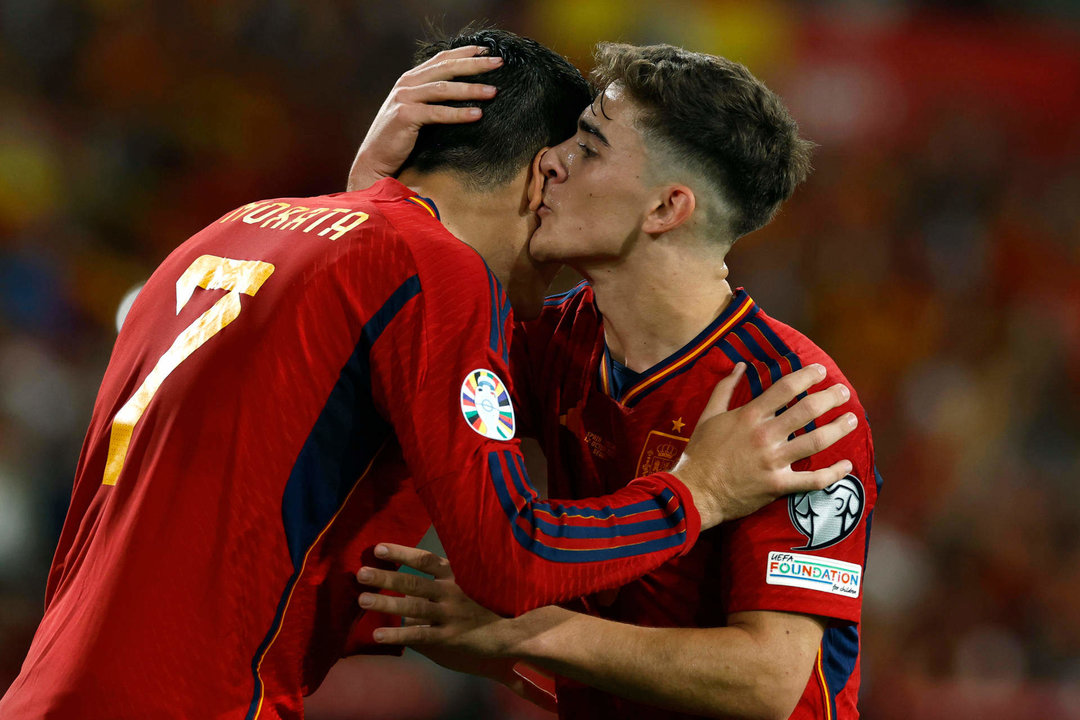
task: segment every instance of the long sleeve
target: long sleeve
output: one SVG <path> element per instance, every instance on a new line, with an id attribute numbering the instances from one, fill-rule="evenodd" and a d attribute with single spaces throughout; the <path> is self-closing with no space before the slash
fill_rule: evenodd
<path id="1" fill-rule="evenodd" d="M 695 542 L 701 523 L 688 490 L 672 474 L 658 473 L 636 480 L 612 495 L 581 500 L 542 500 L 531 485 L 516 435 L 517 426 L 508 365 L 510 312 L 505 295 L 495 278 L 470 250 L 467 255 L 446 252 L 432 273 L 421 262 L 415 295 L 374 343 L 371 352 L 373 392 L 390 420 L 414 479 L 463 589 L 477 601 L 502 614 L 519 614 L 533 608 L 624 584 L 688 549 Z"/>

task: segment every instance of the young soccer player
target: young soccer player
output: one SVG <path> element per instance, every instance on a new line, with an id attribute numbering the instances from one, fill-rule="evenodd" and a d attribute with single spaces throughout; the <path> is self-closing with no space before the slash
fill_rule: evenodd
<path id="1" fill-rule="evenodd" d="M 416 159 L 415 182 L 429 198 L 392 179 L 363 192 L 254 202 L 229 212 L 177 248 L 148 280 L 124 324 L 103 380 L 76 474 L 72 501 L 48 581 L 45 614 L 19 676 L 0 703 L 0 717 L 8 718 L 289 718 L 302 716 L 301 695 L 314 689 L 337 658 L 365 648 L 372 623 L 357 606 L 354 573 L 379 539 L 416 542 L 433 520 L 468 592 L 508 614 L 624 582 L 691 548 L 700 529 L 735 516 L 783 488 L 775 456 L 797 445 L 776 434 L 771 446 L 749 442 L 763 430 L 728 413 L 706 423 L 694 442 L 701 453 L 675 473 L 652 472 L 596 499 L 547 503 L 536 498 L 522 465 L 509 371 L 511 304 L 537 307 L 545 278 L 522 251 L 534 221 L 520 206 L 537 150 L 571 132 L 578 107 L 589 100 L 586 83 L 564 59 L 531 41 L 493 30 L 469 38 L 496 57 L 476 58 L 477 46 L 448 53 L 413 73 L 420 81 L 447 63 L 463 72 L 485 67 L 504 92 L 486 105 L 484 121 L 443 149 L 447 156 Z M 790 487 L 819 487 L 838 467 L 824 473 L 781 474 Z M 809 371 L 767 402 L 780 407 L 817 378 Z M 803 404 L 809 420 L 834 401 Z M 491 98 L 491 91 L 474 84 L 467 97 Z M 725 426 L 734 424 L 745 434 L 733 443 Z M 844 434 L 838 425 L 823 440 Z"/>
<path id="2" fill-rule="evenodd" d="M 579 119 L 577 133 L 545 155 L 540 165 L 547 179 L 530 250 L 536 259 L 568 261 L 587 281 L 548 302 L 538 320 L 520 325 L 514 345 L 524 408 L 537 415 L 539 435 L 549 462 L 550 487 L 567 496 L 601 493 L 643 472 L 670 468 L 681 454 L 694 451 L 686 442 L 713 383 L 741 361 L 749 366 L 733 398 L 736 406 L 762 396 L 790 373 L 813 362 L 828 368 L 827 383 L 842 382 L 847 400 L 817 422 L 865 414 L 857 396 L 831 359 L 805 336 L 767 315 L 744 290 L 728 286 L 725 255 L 737 238 L 765 225 L 809 170 L 809 147 L 779 99 L 739 64 L 667 46 L 641 47 L 601 44 L 594 76 L 601 91 Z M 368 568 L 374 586 L 412 591 L 410 599 L 362 594 L 361 605 L 410 617 L 412 625 L 379 630 L 381 640 L 418 645 L 452 667 L 477 668 L 457 651 L 508 660 L 482 668 L 513 685 L 512 662 L 521 658 L 558 673 L 558 710 L 565 718 L 640 717 L 857 718 L 859 619 L 871 520 L 879 486 L 869 428 L 863 423 L 839 442 L 798 465 L 808 469 L 830 466 L 839 457 L 853 459 L 853 470 L 823 491 L 793 494 L 735 523 L 704 533 L 694 549 L 618 590 L 591 594 L 566 607 L 543 608 L 508 621 L 486 612 L 455 588 L 449 566 L 420 551 L 392 546 L 388 557 L 437 575 L 429 582 Z"/>

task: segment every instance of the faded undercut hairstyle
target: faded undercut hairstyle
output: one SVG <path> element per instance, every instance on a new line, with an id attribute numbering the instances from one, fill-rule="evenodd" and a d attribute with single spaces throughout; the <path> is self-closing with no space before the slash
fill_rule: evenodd
<path id="1" fill-rule="evenodd" d="M 414 149 L 401 169 L 412 167 L 421 171 L 450 171 L 458 174 L 470 189 L 481 191 L 507 184 L 525 167 L 542 147 L 558 144 L 574 133 L 580 111 L 589 105 L 592 96 L 589 84 L 569 61 L 535 41 L 500 29 L 468 27 L 452 37 L 421 42 L 413 61 L 418 64 L 445 50 L 468 45 L 487 47 L 490 54 L 502 57 L 505 62 L 495 70 L 475 76 L 461 77 L 458 81 L 491 84 L 499 90 L 491 100 L 447 103 L 456 106 L 477 106 L 483 109 L 482 119 L 472 123 L 447 125 L 427 125 L 421 129 Z"/>
<path id="2" fill-rule="evenodd" d="M 602 43 L 597 46 L 592 80 L 601 91 L 612 83 L 619 83 L 640 110 L 636 123 L 652 154 L 659 154 L 666 163 L 674 162 L 697 174 L 720 191 L 728 226 L 726 234 L 732 241 L 769 223 L 780 205 L 809 174 L 812 143 L 799 137 L 797 125 L 780 99 L 742 65 L 723 58 L 666 45 L 640 47 L 623 44 Z"/>

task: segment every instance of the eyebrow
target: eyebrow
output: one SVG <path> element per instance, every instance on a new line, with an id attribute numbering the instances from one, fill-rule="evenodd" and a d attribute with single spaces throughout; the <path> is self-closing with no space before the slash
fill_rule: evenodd
<path id="1" fill-rule="evenodd" d="M 598 127 L 583 117 L 579 117 L 578 122 L 578 126 L 581 130 L 594 136 L 605 146 L 610 147 L 610 143 L 604 134 L 600 131 Z"/>

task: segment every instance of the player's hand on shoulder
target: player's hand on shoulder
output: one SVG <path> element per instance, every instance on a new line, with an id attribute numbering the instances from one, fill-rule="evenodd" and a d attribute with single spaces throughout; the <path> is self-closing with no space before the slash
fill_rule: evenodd
<path id="1" fill-rule="evenodd" d="M 789 439 L 795 431 L 848 401 L 851 392 L 843 385 L 838 384 L 806 396 L 779 416 L 775 413 L 825 378 L 825 367 L 815 364 L 786 375 L 755 399 L 734 410 L 728 410 L 732 395 L 746 368 L 740 363 L 715 389 L 679 462 L 672 471 L 690 490 L 700 514 L 703 529 L 750 514 L 781 496 L 822 489 L 844 477 L 853 467 L 847 458 L 826 468 L 803 472 L 792 471 L 791 465 L 829 447 L 852 431 L 859 422 L 853 413 L 845 413 L 831 422 L 808 433 Z"/>
<path id="2" fill-rule="evenodd" d="M 479 46 L 464 46 L 442 52 L 404 73 L 398 80 L 381 107 L 361 145 L 350 169 L 347 187 L 349 192 L 363 189 L 383 178 L 393 176 L 408 157 L 414 146 L 421 127 L 428 124 L 448 124 L 474 122 L 482 116 L 481 109 L 474 107 L 454 107 L 437 103 L 460 101 L 479 101 L 491 99 L 496 91 L 494 87 L 480 83 L 454 82 L 454 78 L 481 74 L 498 68 L 502 63 L 502 57 L 481 54 L 487 49 Z"/>

